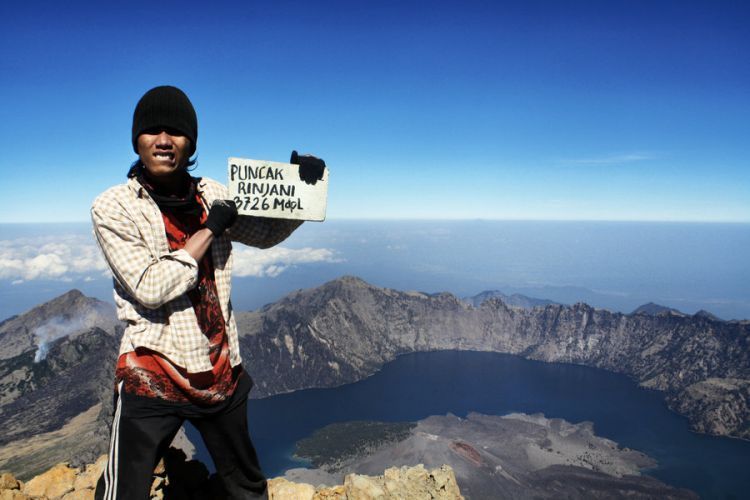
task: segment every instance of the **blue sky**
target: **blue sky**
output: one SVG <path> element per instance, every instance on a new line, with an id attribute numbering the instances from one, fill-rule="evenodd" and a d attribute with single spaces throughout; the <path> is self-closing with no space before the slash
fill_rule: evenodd
<path id="1" fill-rule="evenodd" d="M 426 218 L 750 221 L 750 142 L 747 138 L 750 112 L 750 5 L 746 2 L 654 1 L 382 2 L 216 2 L 129 2 L 121 7 L 100 2 L 4 2 L 0 8 L 0 164 L 3 176 L 0 193 L 6 207 L 0 215 L 0 222 L 86 221 L 92 198 L 109 186 L 122 181 L 135 156 L 129 144 L 133 106 L 144 92 L 155 85 L 173 84 L 187 91 L 199 114 L 198 174 L 226 181 L 226 158 L 232 155 L 285 162 L 293 148 L 325 157 L 331 171 L 329 218 Z"/>

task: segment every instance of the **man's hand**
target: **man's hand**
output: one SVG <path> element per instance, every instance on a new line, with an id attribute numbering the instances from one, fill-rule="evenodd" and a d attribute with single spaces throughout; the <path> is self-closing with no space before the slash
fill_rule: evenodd
<path id="1" fill-rule="evenodd" d="M 237 218 L 238 212 L 235 203 L 230 200 L 214 200 L 212 204 L 206 221 L 204 226 L 210 230 L 215 237 L 219 237 L 227 229 L 233 225 Z"/>
<path id="2" fill-rule="evenodd" d="M 299 165 L 299 169 L 300 179 L 304 181 L 305 183 L 315 185 L 317 181 L 322 179 L 324 172 L 326 166 L 324 160 L 310 155 L 299 155 L 295 149 L 291 155 L 290 163 Z"/>

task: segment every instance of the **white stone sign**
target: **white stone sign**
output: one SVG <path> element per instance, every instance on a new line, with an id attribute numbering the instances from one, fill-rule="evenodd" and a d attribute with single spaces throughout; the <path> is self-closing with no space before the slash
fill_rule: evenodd
<path id="1" fill-rule="evenodd" d="M 228 187 L 230 199 L 234 200 L 240 215 L 247 215 L 313 221 L 321 221 L 325 219 L 328 184 L 328 168 L 324 169 L 323 177 L 314 184 L 308 184 L 300 178 L 298 165 L 260 160 L 246 159 L 230 157 L 228 161 Z"/>

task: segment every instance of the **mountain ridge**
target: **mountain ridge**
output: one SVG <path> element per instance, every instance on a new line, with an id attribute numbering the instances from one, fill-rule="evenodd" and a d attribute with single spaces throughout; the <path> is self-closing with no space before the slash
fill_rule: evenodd
<path id="1" fill-rule="evenodd" d="M 543 306 L 560 303 L 551 300 L 532 297 L 517 293 L 509 295 L 497 290 L 485 290 L 475 295 L 462 299 L 467 303 L 479 308 L 483 302 L 492 298 L 497 298 L 509 305 L 526 308 L 531 308 L 539 306 Z"/>
<path id="2" fill-rule="evenodd" d="M 506 304 L 496 296 L 475 307 L 449 293 L 431 294 L 375 287 L 356 277 L 345 276 L 314 288 L 298 290 L 253 312 L 235 312 L 240 332 L 240 346 L 245 365 L 256 383 L 253 399 L 305 388 L 337 386 L 365 378 L 402 353 L 435 350 L 475 350 L 508 353 L 535 360 L 582 364 L 627 374 L 643 386 L 662 391 L 669 407 L 688 417 L 693 431 L 750 439 L 750 321 L 722 321 L 706 315 L 673 315 L 623 314 L 595 308 L 581 302 L 573 305 L 550 304 L 529 309 Z M 78 415 L 87 414 L 86 428 L 94 443 L 82 443 L 72 434 L 55 437 L 89 461 L 105 450 L 111 412 L 114 367 L 122 328 L 111 306 L 73 291 L 0 324 L 0 418 L 9 423 L 0 427 L 0 467 L 9 467 L 13 447 L 26 449 L 42 427 L 49 433 L 58 433 Z M 60 317 L 67 317 L 65 335 L 49 341 L 47 357 L 35 361 L 38 348 L 34 331 Z M 22 461 L 28 472 L 37 472 L 59 461 L 58 453 L 35 441 L 33 460 Z"/>
<path id="3" fill-rule="evenodd" d="M 311 387 L 327 387 L 357 380 L 372 374 L 379 366 L 403 353 L 428 350 L 457 349 L 502 352 L 542 361 L 583 364 L 629 375 L 642 386 L 665 392 L 668 404 L 674 409 L 692 398 L 685 392 L 693 385 L 712 378 L 750 380 L 750 323 L 746 321 L 724 321 L 704 316 L 627 314 L 594 308 L 582 302 L 569 306 L 552 304 L 530 310 L 508 305 L 494 297 L 476 308 L 449 294 L 430 295 L 375 287 L 356 277 L 346 276 L 312 289 L 294 291 L 279 301 L 256 311 L 237 313 L 241 334 L 240 342 L 259 388 L 256 397 Z M 722 398 L 713 400 L 716 407 L 692 414 L 692 428 L 713 434 L 750 438 L 750 409 L 742 390 L 726 392 Z M 270 366 L 253 362 L 253 354 L 261 354 L 257 359 L 274 359 Z M 720 423 L 715 421 L 718 414 L 725 414 Z M 700 415 L 714 415 L 702 421 Z M 303 371 L 315 376 L 305 377 Z"/>

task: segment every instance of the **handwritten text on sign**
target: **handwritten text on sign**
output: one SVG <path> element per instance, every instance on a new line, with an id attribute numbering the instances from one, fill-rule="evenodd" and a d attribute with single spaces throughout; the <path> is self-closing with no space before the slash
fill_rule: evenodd
<path id="1" fill-rule="evenodd" d="M 327 201 L 328 169 L 324 171 L 323 177 L 314 184 L 308 184 L 300 178 L 298 165 L 260 160 L 233 158 L 228 159 L 228 186 L 230 198 L 234 200 L 240 214 L 289 219 L 319 221 L 324 221 Z"/>

